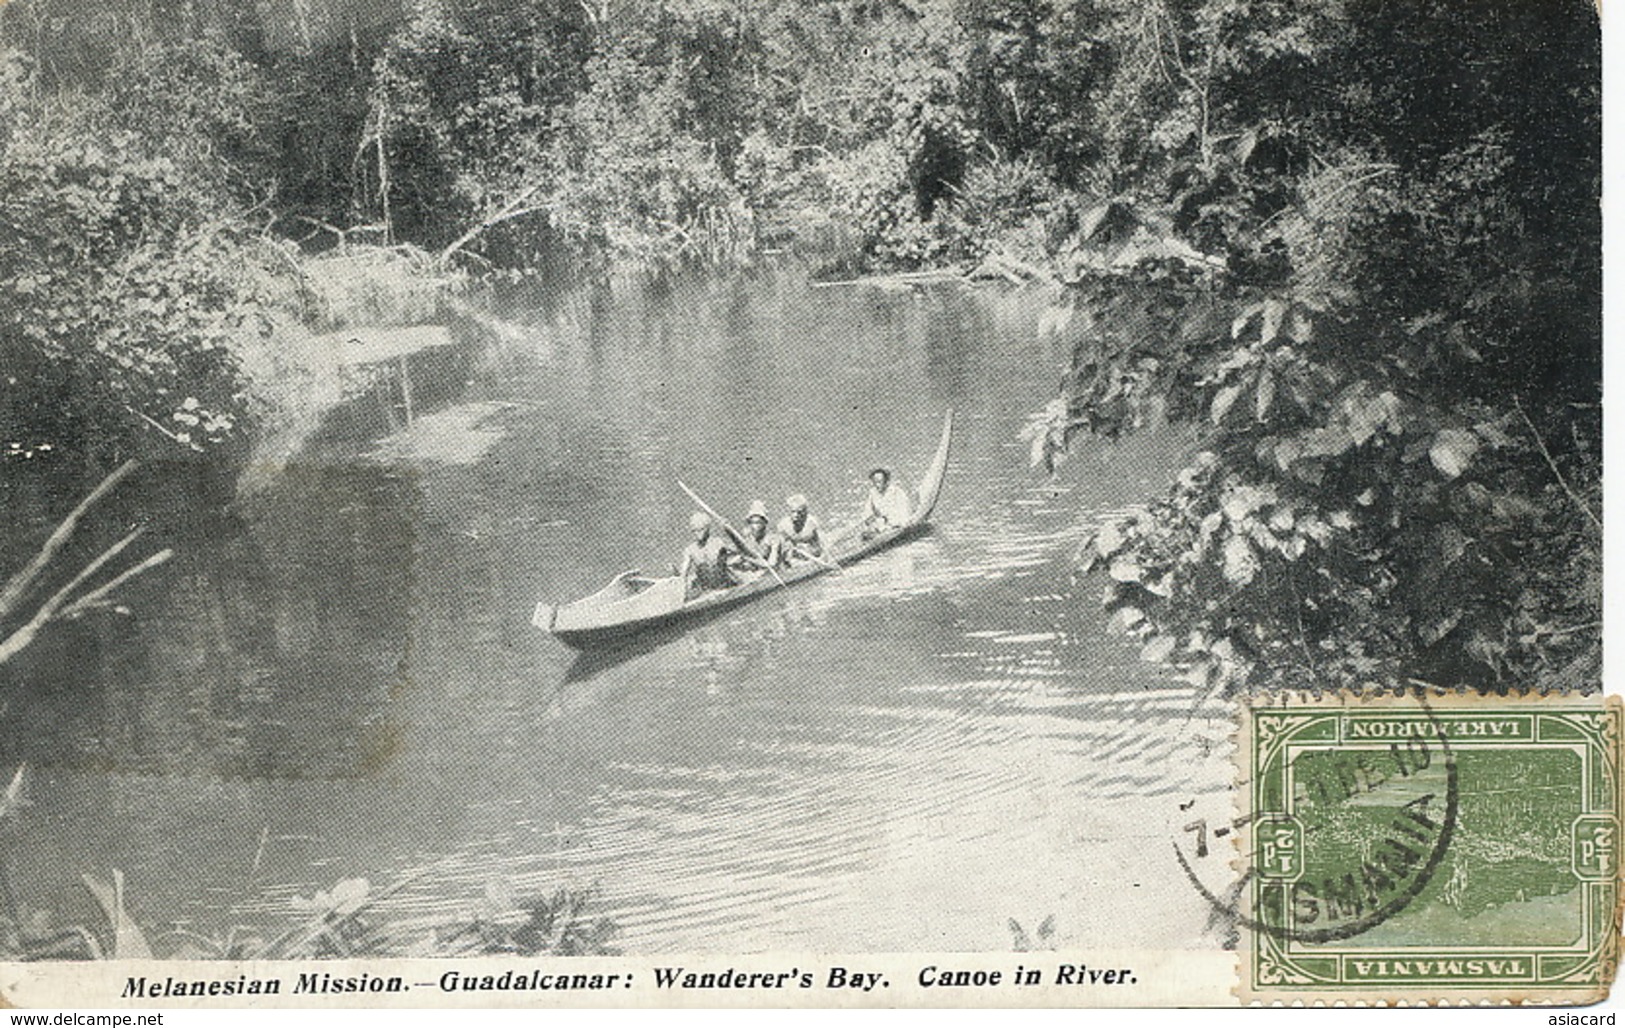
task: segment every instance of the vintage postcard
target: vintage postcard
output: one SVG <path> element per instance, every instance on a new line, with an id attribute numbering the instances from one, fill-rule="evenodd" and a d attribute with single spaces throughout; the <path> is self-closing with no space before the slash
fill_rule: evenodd
<path id="1" fill-rule="evenodd" d="M 1609 996 L 1620 952 L 1621 712 L 1603 681 L 1602 31 L 1585 0 L 1387 3 L 1113 0 L 0 0 L 0 737 L 0 1002 L 29 1010 L 329 1007 L 1071 1007 L 1592 1004 Z"/>

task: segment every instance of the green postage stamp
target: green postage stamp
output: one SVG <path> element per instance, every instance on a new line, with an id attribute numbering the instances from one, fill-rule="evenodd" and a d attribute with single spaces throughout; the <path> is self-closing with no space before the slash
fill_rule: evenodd
<path id="1" fill-rule="evenodd" d="M 1605 998 L 1618 964 L 1621 706 L 1618 701 L 1448 695 L 1378 699 L 1331 696 L 1314 701 L 1254 705 L 1243 719 L 1237 786 L 1242 955 L 1239 996 L 1244 1000 L 1585 1003 Z"/>

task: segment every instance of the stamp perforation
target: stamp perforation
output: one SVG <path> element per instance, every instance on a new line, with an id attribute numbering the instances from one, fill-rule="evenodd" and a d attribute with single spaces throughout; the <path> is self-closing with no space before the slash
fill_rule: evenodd
<path id="1" fill-rule="evenodd" d="M 1337 998 L 1385 1004 L 1498 1001 L 1518 1003 L 1588 1003 L 1606 994 L 1618 963 L 1620 704 L 1576 697 L 1384 697 L 1329 694 L 1315 699 L 1256 701 L 1243 710 L 1238 729 L 1236 821 L 1231 867 L 1246 883 L 1238 996 L 1245 1001 Z M 1261 872 L 1261 835 L 1276 823 L 1297 819 L 1304 867 L 1341 851 L 1356 806 L 1385 811 L 1399 809 L 1404 790 L 1382 792 L 1388 777 L 1370 764 L 1384 749 L 1350 725 L 1398 724 L 1391 735 L 1420 734 L 1424 720 L 1449 758 L 1450 774 L 1462 776 L 1465 857 L 1459 844 L 1451 855 L 1453 877 L 1435 888 L 1413 882 L 1411 899 L 1423 904 L 1407 922 L 1403 902 L 1333 938 L 1309 937 L 1294 920 L 1314 885 L 1299 885 L 1305 869 L 1274 887 Z M 1575 814 L 1565 825 L 1564 856 L 1578 862 L 1583 843 L 1591 875 L 1575 864 L 1570 878 L 1547 885 L 1548 894 L 1512 889 L 1505 901 L 1474 912 L 1489 925 L 1527 907 L 1553 918 L 1572 907 L 1574 932 L 1567 941 L 1473 938 L 1485 929 L 1462 914 L 1463 889 L 1474 889 L 1487 864 L 1480 853 L 1519 853 L 1515 841 L 1539 858 L 1536 868 L 1548 871 L 1555 842 L 1530 837 L 1540 818 L 1518 822 L 1517 812 L 1573 807 Z M 1298 804 L 1313 788 L 1303 754 L 1337 765 L 1353 784 L 1341 803 Z M 1365 883 L 1393 884 L 1369 858 L 1382 843 L 1360 837 L 1348 852 L 1364 855 Z M 1491 790 L 1482 784 L 1491 768 L 1516 772 Z M 1458 937 L 1417 935 L 1430 925 L 1453 925 Z M 1337 723 L 1334 733 L 1309 738 L 1328 716 Z M 1460 908 L 1440 914 L 1440 895 Z M 1450 846 L 1448 836 L 1439 848 L 1441 862 Z M 1457 756 L 1467 760 L 1466 770 L 1457 772 Z M 1545 781 L 1565 768 L 1563 781 Z M 1570 753 L 1569 764 L 1551 758 Z M 1457 880 L 1471 867 L 1467 885 Z M 1518 839 L 1499 838 L 1518 829 Z"/>

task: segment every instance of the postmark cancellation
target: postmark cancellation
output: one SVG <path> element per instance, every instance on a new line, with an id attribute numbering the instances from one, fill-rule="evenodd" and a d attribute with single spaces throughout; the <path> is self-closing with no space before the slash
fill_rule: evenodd
<path id="1" fill-rule="evenodd" d="M 1245 1002 L 1330 1003 L 1588 1003 L 1605 998 L 1618 966 L 1620 913 L 1621 705 L 1618 698 L 1423 695 L 1371 697 L 1331 694 L 1254 701 L 1242 711 L 1237 763 L 1235 856 L 1241 958 L 1237 996 Z"/>

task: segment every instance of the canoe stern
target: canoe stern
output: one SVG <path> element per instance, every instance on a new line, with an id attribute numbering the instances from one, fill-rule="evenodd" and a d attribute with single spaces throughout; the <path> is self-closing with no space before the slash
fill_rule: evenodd
<path id="1" fill-rule="evenodd" d="M 534 626 L 544 631 L 552 631 L 557 612 L 556 608 L 540 601 L 534 609 L 531 622 Z"/>

